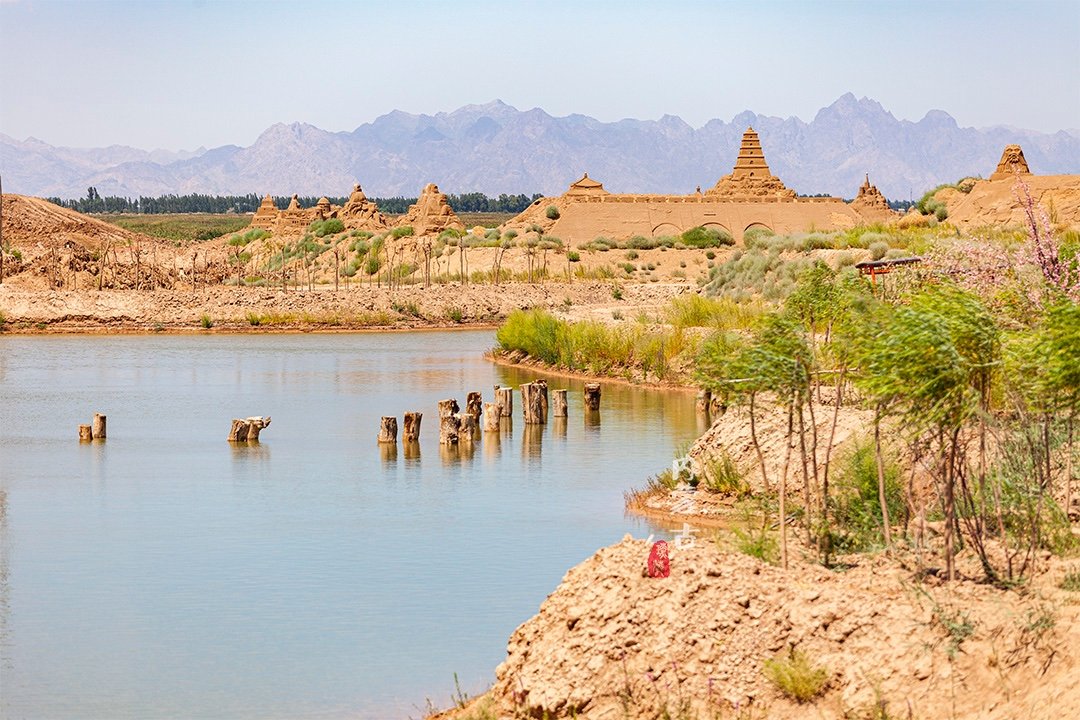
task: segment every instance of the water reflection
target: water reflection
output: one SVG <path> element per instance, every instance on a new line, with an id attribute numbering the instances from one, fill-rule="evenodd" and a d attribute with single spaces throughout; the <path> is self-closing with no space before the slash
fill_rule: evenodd
<path id="1" fill-rule="evenodd" d="M 568 417 L 554 417 L 551 423 L 553 436 L 565 438 L 567 433 Z"/>
<path id="2" fill-rule="evenodd" d="M 540 424 L 524 424 L 522 434 L 522 456 L 530 458 L 538 458 L 541 453 L 545 426 Z"/>
<path id="3" fill-rule="evenodd" d="M 407 441 L 402 443 L 404 458 L 408 461 L 419 461 L 421 456 L 420 445 L 418 441 Z"/>
<path id="4" fill-rule="evenodd" d="M 378 443 L 380 458 L 384 465 L 391 465 L 396 464 L 398 455 L 398 448 L 397 443 L 392 443 L 385 442 L 381 443 Z"/>
<path id="5" fill-rule="evenodd" d="M 587 429 L 593 429 L 598 430 L 600 425 L 601 415 L 599 410 L 590 410 L 586 409 L 584 412 L 584 424 Z"/>

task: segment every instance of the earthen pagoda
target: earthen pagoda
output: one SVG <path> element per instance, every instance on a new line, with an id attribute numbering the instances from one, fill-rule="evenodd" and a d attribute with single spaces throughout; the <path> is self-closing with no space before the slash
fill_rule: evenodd
<path id="1" fill-rule="evenodd" d="M 732 173 L 721 178 L 714 187 L 705 192 L 705 198 L 719 200 L 770 201 L 794 201 L 797 194 L 785 186 L 782 181 L 771 173 L 765 159 L 758 134 L 751 126 L 743 134 L 738 156 Z"/>
<path id="2" fill-rule="evenodd" d="M 890 208 L 887 200 L 877 187 L 870 183 L 868 173 L 863 183 L 860 187 L 856 197 L 850 205 L 866 218 L 887 218 L 893 216 L 893 212 Z"/>

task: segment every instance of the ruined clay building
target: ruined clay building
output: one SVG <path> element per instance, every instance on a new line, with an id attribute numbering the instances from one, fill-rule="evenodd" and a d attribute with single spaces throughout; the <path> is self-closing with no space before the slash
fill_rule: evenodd
<path id="1" fill-rule="evenodd" d="M 570 242 L 588 241 L 601 236 L 613 239 L 623 239 L 635 236 L 675 236 L 695 227 L 715 228 L 741 243 L 747 230 L 759 227 L 781 234 L 810 230 L 837 230 L 895 217 L 882 195 L 867 179 L 856 201 L 850 204 L 833 197 L 800 198 L 770 171 L 757 132 L 749 127 L 744 134 L 732 173 L 724 176 L 711 188 L 688 195 L 614 194 L 586 174 L 559 197 L 540 199 L 506 226 L 525 229 L 536 223 L 546 231 Z"/>
<path id="2" fill-rule="evenodd" d="M 463 230 L 464 227 L 450 206 L 446 196 L 433 183 L 425 186 L 416 203 L 410 207 L 406 214 L 394 222 L 389 221 L 378 208 L 377 204 L 368 199 L 357 182 L 344 206 L 333 206 L 326 197 L 319 199 L 315 206 L 310 208 L 300 208 L 297 195 L 293 196 L 287 208 L 279 211 L 270 195 L 264 197 L 251 222 L 251 227 L 264 229 L 281 236 L 302 236 L 313 222 L 334 218 L 339 219 L 347 230 L 358 229 L 378 234 L 399 226 L 411 226 L 416 236 L 435 235 L 447 229 Z"/>

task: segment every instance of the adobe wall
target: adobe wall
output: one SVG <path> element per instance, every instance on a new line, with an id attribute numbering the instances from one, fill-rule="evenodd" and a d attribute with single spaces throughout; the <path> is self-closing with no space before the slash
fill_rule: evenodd
<path id="1" fill-rule="evenodd" d="M 536 206 L 541 209 L 549 205 L 557 205 L 561 216 L 546 231 L 568 242 L 586 242 L 600 236 L 621 240 L 637 235 L 646 236 L 677 235 L 696 226 L 715 227 L 727 231 L 738 243 L 742 243 L 745 231 L 755 225 L 764 226 L 778 234 L 783 234 L 813 230 L 834 230 L 854 227 L 865 222 L 864 218 L 839 198 L 801 198 L 796 200 L 714 201 L 698 195 L 678 196 L 650 195 L 608 195 L 603 197 L 567 202 L 565 198 L 544 199 Z"/>

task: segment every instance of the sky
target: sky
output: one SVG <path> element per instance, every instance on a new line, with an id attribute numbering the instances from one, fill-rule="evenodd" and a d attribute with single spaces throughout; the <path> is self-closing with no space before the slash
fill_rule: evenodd
<path id="1" fill-rule="evenodd" d="M 264 129 L 277 122 L 307 122 L 329 131 L 349 131 L 394 109 L 429 114 L 499 99 L 522 110 L 538 107 L 556 116 L 580 113 L 605 121 L 678 115 L 696 128 L 715 117 L 727 121 L 742 111 L 809 120 L 847 91 L 876 100 L 898 118 L 916 121 L 933 108 L 949 112 L 961 126 L 1006 125 L 1049 132 L 1080 125 L 1080 0 L 951 0 L 892 2 L 887 0 L 741 1 L 617 0 L 317 2 L 177 0 L 106 1 L 0 0 L 0 132 L 19 140 L 34 137 L 53 145 L 94 148 L 114 144 L 173 150 L 251 144 Z"/>

